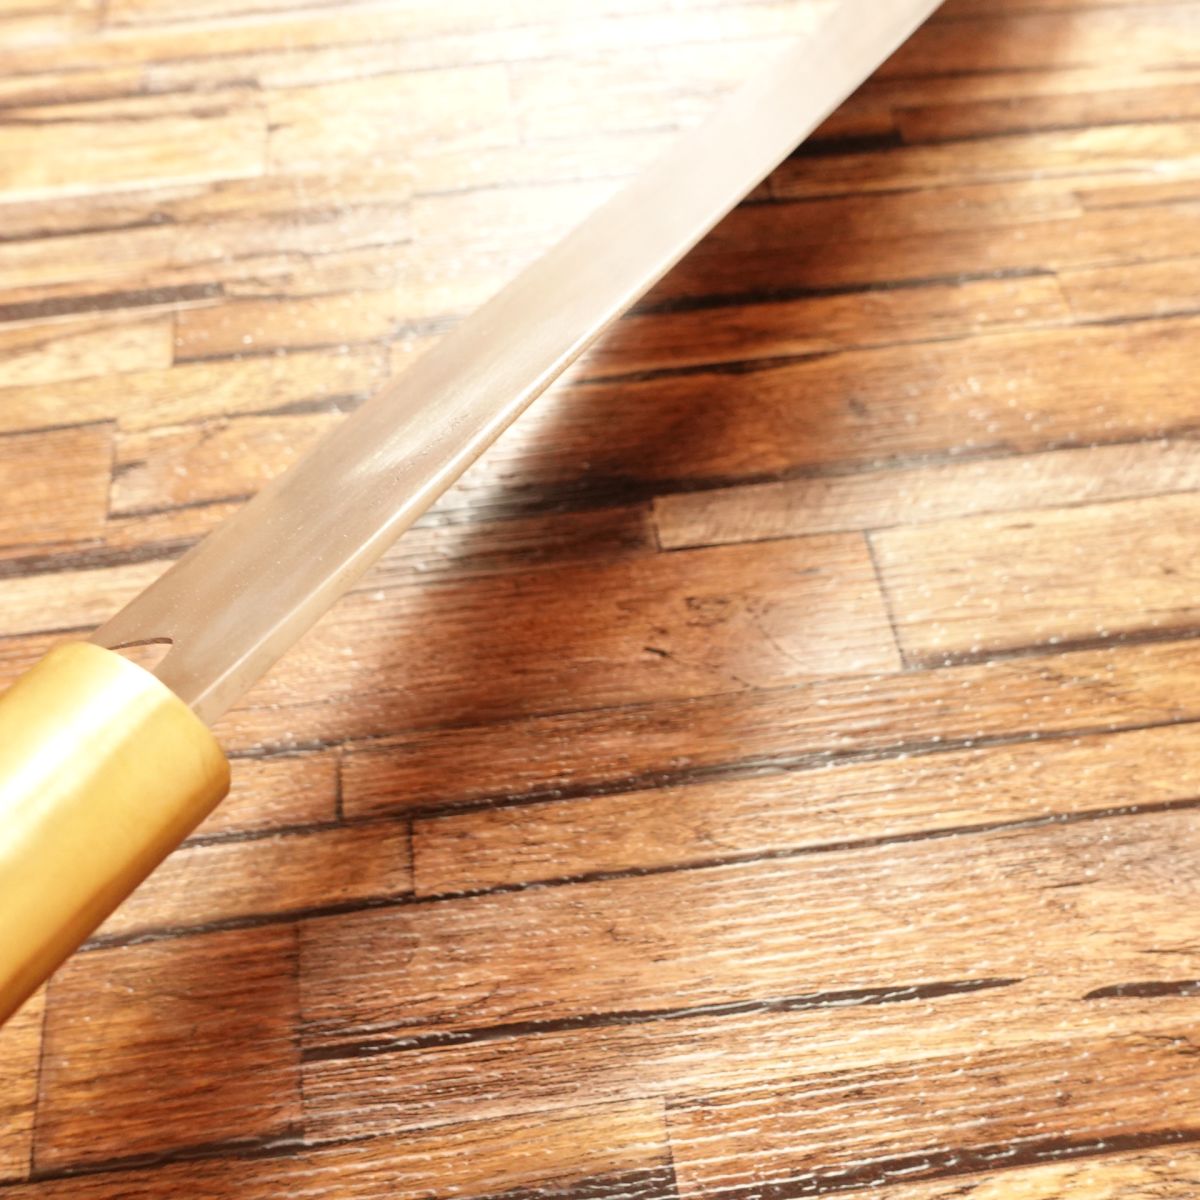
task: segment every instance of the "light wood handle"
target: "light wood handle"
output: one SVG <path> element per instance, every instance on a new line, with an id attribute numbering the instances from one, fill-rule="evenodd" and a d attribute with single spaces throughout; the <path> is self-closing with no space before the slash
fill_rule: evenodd
<path id="1" fill-rule="evenodd" d="M 229 766 L 210 730 L 173 693 L 149 673 L 118 654 L 89 643 L 72 643 L 53 650 L 0 697 L 0 1023 L 6 1019 L 224 797 L 229 787 Z"/>

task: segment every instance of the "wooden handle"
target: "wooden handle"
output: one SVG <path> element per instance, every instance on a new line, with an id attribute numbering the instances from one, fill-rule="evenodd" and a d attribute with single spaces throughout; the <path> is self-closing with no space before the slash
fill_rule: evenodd
<path id="1" fill-rule="evenodd" d="M 173 693 L 148 672 L 115 653 L 89 643 L 72 643 L 53 650 L 0 697 L 0 1023 L 7 1019 L 227 793 L 229 765 L 209 730 Z"/>

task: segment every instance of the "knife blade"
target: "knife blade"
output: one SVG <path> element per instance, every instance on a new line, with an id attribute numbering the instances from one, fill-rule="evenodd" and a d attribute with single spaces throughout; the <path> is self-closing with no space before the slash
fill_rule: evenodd
<path id="1" fill-rule="evenodd" d="M 606 327 L 657 281 L 906 39 L 941 0 L 840 0 L 814 34 L 789 48 L 670 150 L 344 422 L 99 629 L 88 642 L 56 650 L 0 699 L 0 1018 L 4 1019 L 222 797 L 228 785 L 227 767 L 207 730 L 379 557 Z M 155 642 L 167 647 L 152 676 L 112 651 Z"/>

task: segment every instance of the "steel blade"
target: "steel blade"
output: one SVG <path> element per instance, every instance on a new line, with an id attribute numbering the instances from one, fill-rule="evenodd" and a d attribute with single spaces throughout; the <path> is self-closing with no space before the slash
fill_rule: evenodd
<path id="1" fill-rule="evenodd" d="M 636 179 L 321 441 L 309 454 L 200 543 L 95 634 L 93 640 L 110 649 L 159 641 L 170 645 L 154 672 L 208 722 L 218 717 L 284 653 L 384 551 L 602 331 L 688 251 L 874 70 L 936 8 L 940 0 L 842 0 L 820 27 L 729 98 L 710 119 L 682 137 L 668 154 Z"/>

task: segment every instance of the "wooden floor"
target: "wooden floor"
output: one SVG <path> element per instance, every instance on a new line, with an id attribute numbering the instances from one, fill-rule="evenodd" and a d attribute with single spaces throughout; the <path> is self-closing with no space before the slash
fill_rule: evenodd
<path id="1" fill-rule="evenodd" d="M 0 1035 L 0 1195 L 6 1200 L 317 1197 L 608 1200 L 787 1200 L 866 1189 L 886 1200 L 1196 1200 L 1200 1189 L 1200 1 L 950 0 L 940 14 L 629 316 L 218 729 L 235 763 L 232 798 Z M 0 672 L 7 681 L 54 643 L 92 627 L 665 145 L 821 11 L 808 1 L 606 1 L 0 0 Z"/>

